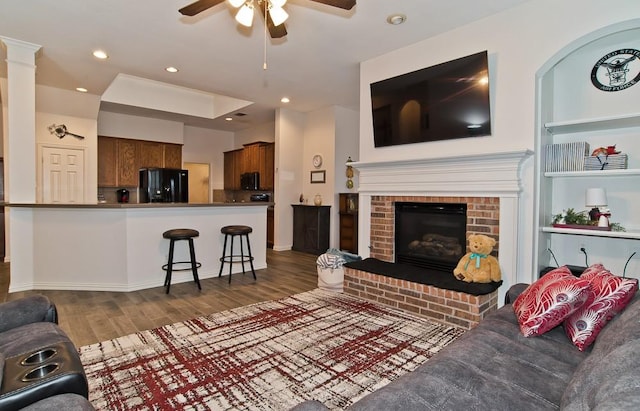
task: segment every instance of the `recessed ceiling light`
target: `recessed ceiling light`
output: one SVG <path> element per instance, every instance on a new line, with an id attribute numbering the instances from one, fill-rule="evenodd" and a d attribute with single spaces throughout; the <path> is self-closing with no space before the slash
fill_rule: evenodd
<path id="1" fill-rule="evenodd" d="M 93 56 L 99 59 L 106 59 L 108 58 L 108 54 L 105 51 L 101 50 L 96 50 L 94 51 L 93 52 Z"/>
<path id="2" fill-rule="evenodd" d="M 166 71 L 171 73 L 175 73 L 179 71 L 180 70 L 175 67 L 171 66 L 170 67 L 166 67 L 165 69 Z"/>
<path id="3" fill-rule="evenodd" d="M 386 20 L 389 24 L 396 25 L 402 24 L 406 21 L 407 17 L 406 15 L 397 13 L 399 14 L 393 14 L 388 16 Z"/>
<path id="4" fill-rule="evenodd" d="M 231 117 L 226 117 L 225 120 L 228 121 L 233 121 L 233 118 Z"/>
<path id="5" fill-rule="evenodd" d="M 281 97 L 281 102 L 284 103 L 289 103 L 290 101 L 291 100 L 287 97 L 283 97 L 282 99 Z"/>
<path id="6" fill-rule="evenodd" d="M 76 91 L 84 93 L 88 92 L 88 90 L 86 88 L 82 87 L 78 87 L 77 86 Z"/>

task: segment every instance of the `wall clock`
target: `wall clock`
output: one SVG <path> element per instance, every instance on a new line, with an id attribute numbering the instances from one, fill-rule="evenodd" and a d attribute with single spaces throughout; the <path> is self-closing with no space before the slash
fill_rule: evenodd
<path id="1" fill-rule="evenodd" d="M 321 155 L 319 154 L 317 154 L 313 156 L 313 160 L 312 161 L 313 165 L 315 168 L 319 168 L 322 164 L 323 163 L 323 159 Z"/>
<path id="2" fill-rule="evenodd" d="M 620 91 L 628 88 L 640 81 L 640 51 L 635 49 L 619 49 L 605 55 L 596 62 L 591 73 L 591 80 L 593 85 L 600 90 L 609 92 Z"/>

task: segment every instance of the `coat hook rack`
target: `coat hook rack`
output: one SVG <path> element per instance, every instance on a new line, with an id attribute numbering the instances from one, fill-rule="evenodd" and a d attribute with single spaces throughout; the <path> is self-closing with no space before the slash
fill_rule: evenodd
<path id="1" fill-rule="evenodd" d="M 70 135 L 79 139 L 83 139 L 86 137 L 76 134 L 72 133 L 68 131 L 66 125 L 62 124 L 63 125 L 58 125 L 52 124 L 52 125 L 48 127 L 49 132 L 54 135 L 61 139 L 67 135 Z"/>

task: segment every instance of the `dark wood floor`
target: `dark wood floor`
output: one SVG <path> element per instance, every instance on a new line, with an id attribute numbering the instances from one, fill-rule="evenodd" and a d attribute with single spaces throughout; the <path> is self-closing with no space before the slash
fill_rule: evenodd
<path id="1" fill-rule="evenodd" d="M 226 276 L 201 280 L 202 292 L 191 282 L 171 285 L 170 295 L 165 294 L 164 286 L 133 292 L 59 291 L 36 291 L 20 292 L 8 294 L 9 272 L 9 263 L 0 264 L 0 301 L 10 301 L 29 294 L 40 293 L 46 295 L 56 304 L 59 314 L 59 324 L 78 347 L 169 324 L 208 314 L 258 302 L 281 298 L 290 295 L 311 290 L 317 287 L 316 256 L 294 251 L 273 252 L 270 248 L 267 253 L 267 269 L 257 270 L 257 281 L 254 281 L 251 274 L 233 274 L 231 286 Z"/>

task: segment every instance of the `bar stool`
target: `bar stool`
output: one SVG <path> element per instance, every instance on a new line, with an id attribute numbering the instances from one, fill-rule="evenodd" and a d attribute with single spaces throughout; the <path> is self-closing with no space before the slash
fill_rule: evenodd
<path id="1" fill-rule="evenodd" d="M 242 265 L 243 275 L 245 272 L 245 263 L 249 261 L 254 280 L 257 280 L 253 264 L 253 258 L 251 251 L 249 239 L 249 235 L 252 231 L 251 227 L 243 225 L 230 225 L 221 228 L 221 233 L 225 235 L 223 250 L 223 255 L 220 259 L 221 264 L 220 265 L 219 278 L 222 274 L 224 263 L 229 263 L 229 284 L 231 283 L 232 267 L 232 263 L 241 263 Z M 235 236 L 239 236 L 240 244 L 240 254 L 233 255 L 233 244 Z M 243 244 L 242 240 L 243 236 L 246 240 L 248 255 L 244 254 Z M 227 240 L 230 235 L 231 239 L 229 255 L 226 254 L 227 246 Z"/>
<path id="2" fill-rule="evenodd" d="M 166 275 L 164 283 L 166 287 L 166 294 L 168 294 L 170 289 L 172 273 L 174 271 L 179 271 L 192 270 L 194 281 L 197 285 L 199 290 L 201 290 L 197 269 L 201 267 L 201 263 L 196 262 L 193 238 L 198 237 L 200 233 L 196 230 L 192 229 L 172 229 L 164 232 L 162 237 L 170 240 L 168 260 L 168 263 L 162 266 L 162 269 L 166 271 Z M 173 262 L 175 241 L 188 240 L 190 255 L 190 261 L 185 261 Z M 175 268 L 173 267 L 178 264 L 190 264 L 190 267 L 184 268 Z"/>

